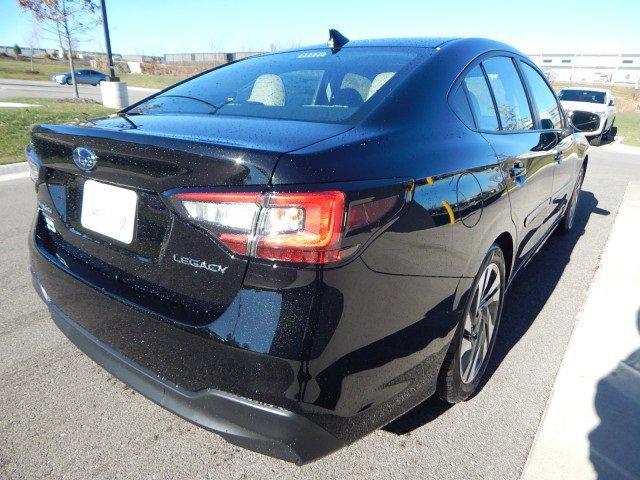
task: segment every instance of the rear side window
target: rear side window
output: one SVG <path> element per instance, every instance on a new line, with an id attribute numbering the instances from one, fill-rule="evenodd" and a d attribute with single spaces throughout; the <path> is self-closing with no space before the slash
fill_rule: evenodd
<path id="1" fill-rule="evenodd" d="M 525 91 L 519 76 L 511 59 L 507 57 L 493 57 L 482 62 L 494 95 L 500 118 L 502 130 L 512 131 L 517 130 L 528 130 L 534 128 L 533 118 L 530 109 Z"/>
<path id="2" fill-rule="evenodd" d="M 562 124 L 561 115 L 559 109 L 558 104 L 554 95 L 547 84 L 538 72 L 528 64 L 521 62 L 520 64 L 525 78 L 529 86 L 529 90 L 535 104 L 536 109 L 541 122 L 541 129 L 562 129 Z"/>
<path id="3" fill-rule="evenodd" d="M 475 128 L 474 120 L 466 94 L 464 90 L 464 86 L 462 84 L 449 96 L 449 101 L 452 108 L 456 114 L 468 128 Z"/>
<path id="4" fill-rule="evenodd" d="M 481 130 L 498 130 L 498 123 L 496 113 L 491 94 L 480 66 L 476 66 L 468 73 L 464 79 L 464 83 L 469 95 L 469 102 L 477 123 L 477 127 Z"/>

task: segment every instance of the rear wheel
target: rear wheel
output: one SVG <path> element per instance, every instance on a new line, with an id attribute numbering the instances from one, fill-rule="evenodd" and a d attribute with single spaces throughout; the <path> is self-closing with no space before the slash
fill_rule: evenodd
<path id="1" fill-rule="evenodd" d="M 441 399 L 450 403 L 457 403 L 468 399 L 477 391 L 490 358 L 501 316 L 506 282 L 506 271 L 503 253 L 498 245 L 492 244 L 474 281 L 463 316 L 442 367 L 438 381 L 438 393 Z"/>
<path id="2" fill-rule="evenodd" d="M 585 172 L 585 167 L 581 168 L 581 169 L 571 194 L 571 197 L 565 211 L 563 217 L 558 226 L 558 231 L 563 234 L 567 233 L 572 230 L 574 224 L 575 216 Z"/>

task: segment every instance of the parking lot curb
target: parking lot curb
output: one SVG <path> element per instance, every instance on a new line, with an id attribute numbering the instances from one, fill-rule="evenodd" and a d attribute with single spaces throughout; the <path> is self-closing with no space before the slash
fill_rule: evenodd
<path id="1" fill-rule="evenodd" d="M 587 298 L 570 339 L 542 420 L 521 477 L 523 480 L 621 478 L 638 478 L 640 474 L 640 460 L 634 451 L 640 440 L 640 352 L 638 296 L 640 289 L 640 258 L 637 254 L 637 239 L 640 229 L 637 219 L 640 215 L 640 182 L 630 182 L 628 186 Z"/>
<path id="2" fill-rule="evenodd" d="M 27 162 L 21 162 L 10 164 L 4 165 L 0 165 L 0 177 L 7 175 L 11 175 L 19 173 L 24 173 L 24 172 L 28 173 L 29 169 Z"/>

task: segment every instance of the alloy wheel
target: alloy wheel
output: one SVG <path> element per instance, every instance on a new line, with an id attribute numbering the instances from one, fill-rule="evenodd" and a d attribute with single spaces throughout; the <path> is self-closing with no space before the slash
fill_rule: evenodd
<path id="1" fill-rule="evenodd" d="M 494 333 L 499 312 L 502 293 L 501 282 L 501 274 L 498 265 L 491 262 L 485 269 L 480 278 L 475 289 L 472 303 L 466 316 L 460 349 L 460 379 L 467 384 L 473 382 L 478 375 L 489 350 Z"/>

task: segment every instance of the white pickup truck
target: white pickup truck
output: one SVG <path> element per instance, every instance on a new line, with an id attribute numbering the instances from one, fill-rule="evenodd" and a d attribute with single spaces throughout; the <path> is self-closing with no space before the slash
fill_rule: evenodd
<path id="1" fill-rule="evenodd" d="M 615 136 L 615 129 L 614 124 L 616 113 L 615 102 L 610 90 L 605 89 L 572 87 L 561 89 L 558 95 L 563 108 L 576 128 L 585 134 L 592 145 L 599 145 L 610 136 Z"/>

